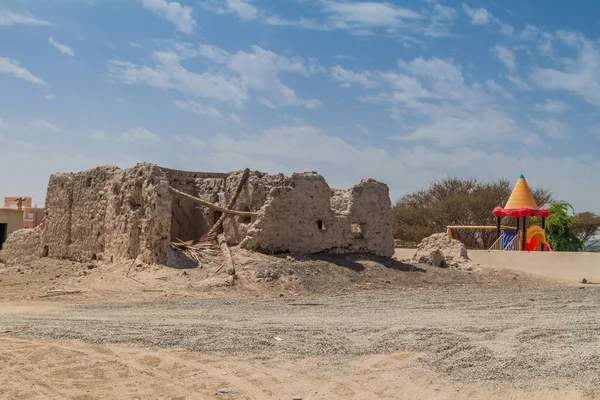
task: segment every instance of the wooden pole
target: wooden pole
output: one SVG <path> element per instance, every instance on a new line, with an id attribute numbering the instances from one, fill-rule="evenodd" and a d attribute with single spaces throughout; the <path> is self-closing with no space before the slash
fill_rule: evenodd
<path id="1" fill-rule="evenodd" d="M 247 216 L 254 217 L 260 214 L 256 212 L 247 212 L 228 209 L 219 206 L 202 200 L 194 196 L 188 194 L 184 192 L 178 190 L 170 186 L 169 189 L 173 192 L 181 196 L 189 199 L 207 208 L 227 214 L 237 215 L 242 216 Z"/>
<path id="2" fill-rule="evenodd" d="M 527 228 L 526 223 L 527 217 L 524 216 L 523 219 L 523 229 L 522 246 L 522 251 L 525 251 L 526 243 L 526 234 Z"/>

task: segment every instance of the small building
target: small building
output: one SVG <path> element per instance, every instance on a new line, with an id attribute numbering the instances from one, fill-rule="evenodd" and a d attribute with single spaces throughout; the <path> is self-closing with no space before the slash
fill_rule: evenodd
<path id="1" fill-rule="evenodd" d="M 45 212 L 43 208 L 35 207 L 33 205 L 31 197 L 4 197 L 4 208 L 18 209 L 22 209 L 23 213 L 23 228 L 34 228 L 38 226 L 43 222 L 44 218 Z"/>
<path id="2" fill-rule="evenodd" d="M 7 239 L 8 235 L 18 230 L 23 228 L 23 211 L 15 208 L 0 208 L 0 249 L 2 249 L 4 243 Z"/>

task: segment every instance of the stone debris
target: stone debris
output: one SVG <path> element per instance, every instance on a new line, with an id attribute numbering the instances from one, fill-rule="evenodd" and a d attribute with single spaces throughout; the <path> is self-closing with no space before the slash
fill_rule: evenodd
<path id="1" fill-rule="evenodd" d="M 451 238 L 445 233 L 436 233 L 422 240 L 418 246 L 412 261 L 419 263 L 445 268 L 449 267 L 471 271 L 478 269 L 478 265 L 469 259 L 466 247 L 462 242 Z"/>

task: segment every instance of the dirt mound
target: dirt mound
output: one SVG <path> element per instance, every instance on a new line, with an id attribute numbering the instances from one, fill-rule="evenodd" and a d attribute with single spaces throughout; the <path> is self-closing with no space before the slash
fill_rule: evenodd
<path id="1" fill-rule="evenodd" d="M 176 268 L 139 262 L 108 263 L 101 261 L 83 263 L 47 258 L 37 259 L 29 263 L 0 265 L 0 301 L 40 299 L 44 301 L 78 302 L 99 301 L 131 301 L 162 297 L 194 297 L 198 298 L 272 296 L 300 296 L 317 293 L 336 294 L 368 290 L 395 290 L 460 287 L 522 287 L 555 284 L 546 280 L 520 273 L 483 267 L 475 273 L 476 268 L 467 262 L 457 262 L 458 268 L 445 268 L 390 258 L 377 257 L 368 254 L 268 255 L 253 252 L 233 246 L 231 250 L 236 271 L 236 276 L 228 275 L 220 254 L 207 254 L 198 266 Z M 47 296 L 47 292 L 58 289 L 75 293 Z"/>
<path id="2" fill-rule="evenodd" d="M 478 269 L 478 265 L 469 259 L 467 250 L 465 245 L 459 241 L 451 238 L 445 233 L 437 233 L 426 238 L 421 241 L 413 258 L 414 262 L 431 265 L 444 268 L 451 267 L 460 269 L 473 270 Z"/>

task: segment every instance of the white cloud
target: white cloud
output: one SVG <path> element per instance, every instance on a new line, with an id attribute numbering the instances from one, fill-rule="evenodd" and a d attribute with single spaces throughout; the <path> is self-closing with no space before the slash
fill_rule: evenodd
<path id="1" fill-rule="evenodd" d="M 92 140 L 102 141 L 110 139 L 109 138 L 109 136 L 103 131 L 98 130 L 91 133 L 89 137 Z"/>
<path id="2" fill-rule="evenodd" d="M 153 145 L 161 143 L 160 138 L 155 134 L 144 128 L 137 127 L 127 131 L 121 133 L 121 139 L 126 142 L 134 142 L 137 144 L 149 144 Z"/>
<path id="3" fill-rule="evenodd" d="M 196 22 L 193 17 L 193 7 L 183 6 L 178 2 L 169 2 L 166 0 L 142 0 L 144 8 L 151 10 L 154 14 L 163 18 L 174 24 L 179 31 L 186 34 L 192 34 L 197 23 Z"/>
<path id="4" fill-rule="evenodd" d="M 544 104 L 536 104 L 535 107 L 538 110 L 546 111 L 546 112 L 555 114 L 559 114 L 572 109 L 573 108 L 562 101 L 558 100 L 547 99 Z"/>
<path id="5" fill-rule="evenodd" d="M 444 60 L 437 58 L 432 58 L 428 60 L 419 57 L 409 62 L 399 60 L 398 65 L 400 68 L 410 72 L 415 75 L 430 78 L 438 82 L 451 82 L 462 85 L 464 81 L 462 76 L 461 67 L 452 60 Z"/>
<path id="6" fill-rule="evenodd" d="M 184 144 L 186 147 L 190 147 L 197 150 L 201 150 L 206 148 L 207 146 L 205 142 L 198 138 L 190 136 L 182 136 L 178 135 L 174 137 L 178 142 Z"/>
<path id="7" fill-rule="evenodd" d="M 232 123 L 239 126 L 244 126 L 243 120 L 240 116 L 232 112 L 225 114 L 222 113 L 217 109 L 215 107 L 205 106 L 193 101 L 189 100 L 185 102 L 180 100 L 175 100 L 173 103 L 177 108 L 191 112 L 195 114 L 205 116 L 218 121 L 228 123 Z"/>
<path id="8" fill-rule="evenodd" d="M 260 14 L 258 8 L 251 4 L 249 0 L 213 0 L 202 3 L 203 7 L 212 12 L 219 14 L 231 13 L 237 15 L 241 20 L 248 21 L 257 19 Z"/>
<path id="9" fill-rule="evenodd" d="M 370 77 L 370 73 L 366 72 L 356 72 L 345 69 L 339 65 L 330 68 L 330 73 L 332 77 L 335 81 L 340 82 L 342 87 L 350 87 L 355 84 L 360 85 L 366 88 L 374 88 L 378 86 L 378 83 Z"/>
<path id="10" fill-rule="evenodd" d="M 482 8 L 477 8 L 477 9 L 469 7 L 467 4 L 463 4 L 463 8 L 465 12 L 470 18 L 473 25 L 487 25 L 493 17 L 486 9 Z"/>
<path id="11" fill-rule="evenodd" d="M 370 133 L 369 129 L 368 129 L 362 125 L 358 124 L 356 126 L 361 133 L 364 134 L 370 134 Z"/>
<path id="12" fill-rule="evenodd" d="M 516 68 L 516 60 L 514 52 L 513 52 L 505 47 L 500 45 L 496 45 L 491 49 L 492 53 L 496 56 L 501 63 L 504 64 L 509 71 L 514 71 Z"/>
<path id="13" fill-rule="evenodd" d="M 38 119 L 31 122 L 31 126 L 35 129 L 37 130 L 48 131 L 55 133 L 59 131 L 59 127 L 43 119 Z"/>
<path id="14" fill-rule="evenodd" d="M 422 15 L 409 9 L 388 3 L 364 2 L 328 1 L 323 3 L 323 9 L 330 14 L 331 22 L 334 27 L 347 29 L 353 27 L 355 28 L 369 26 L 378 27 L 382 26 L 387 27 L 396 27 L 402 24 L 407 20 L 413 20 L 422 18 Z"/>
<path id="15" fill-rule="evenodd" d="M 210 146 L 217 151 L 229 151 L 247 155 L 281 157 L 285 155 L 286 159 L 310 164 L 339 162 L 345 165 L 349 164 L 350 160 L 360 152 L 353 148 L 342 139 L 329 136 L 322 130 L 309 125 L 301 125 L 297 126 L 279 126 L 263 130 L 260 134 L 235 140 L 224 134 L 217 135 Z M 286 152 L 282 149 L 295 149 L 291 152 Z M 331 154 L 332 149 L 337 153 L 335 155 Z"/>
<path id="16" fill-rule="evenodd" d="M 530 86 L 520 78 L 517 76 L 512 75 L 508 77 L 508 80 L 512 82 L 518 89 L 523 90 L 532 90 Z"/>
<path id="17" fill-rule="evenodd" d="M 416 11 L 387 2 L 363 1 L 329 0 L 318 1 L 314 3 L 319 9 L 321 17 L 312 19 L 303 17 L 296 20 L 290 20 L 280 16 L 266 12 L 251 4 L 249 0 L 205 0 L 202 4 L 206 10 L 219 14 L 229 13 L 237 15 L 241 20 L 252 21 L 275 26 L 288 26 L 302 29 L 319 30 L 345 30 L 356 36 L 368 36 L 375 35 L 377 31 L 392 35 L 397 35 L 397 30 L 405 30 L 426 36 L 434 37 L 449 36 L 453 21 L 458 15 L 455 9 L 451 7 L 431 2 L 426 3 L 428 8 Z"/>
<path id="18" fill-rule="evenodd" d="M 470 19 L 472 25 L 485 26 L 491 26 L 496 27 L 501 34 L 507 36 L 514 36 L 516 32 L 514 28 L 510 25 L 505 23 L 499 19 L 494 16 L 484 8 L 472 8 L 465 4 L 463 4 L 463 9 Z"/>
<path id="19" fill-rule="evenodd" d="M 214 119 L 222 119 L 223 117 L 222 113 L 214 107 L 207 107 L 193 101 L 189 101 L 175 100 L 173 102 L 176 107 L 182 110 L 186 110 L 198 115 L 208 116 Z"/>
<path id="20" fill-rule="evenodd" d="M 240 107 L 247 98 L 246 90 L 241 80 L 210 73 L 194 73 L 181 66 L 179 57 L 174 53 L 158 55 L 155 51 L 155 57 L 158 62 L 155 67 L 139 66 L 132 63 L 115 60 L 109 62 L 109 75 L 115 80 L 121 81 L 127 84 L 144 84 L 155 88 L 176 90 L 184 93 L 188 93 L 200 97 L 230 102 Z"/>
<path id="21" fill-rule="evenodd" d="M 23 14 L 15 13 L 10 10 L 0 10 L 0 26 L 24 25 L 37 26 L 49 26 L 53 25 L 49 21 L 41 20 L 29 15 Z"/>
<path id="22" fill-rule="evenodd" d="M 56 41 L 55 41 L 53 37 L 49 37 L 48 41 L 51 44 L 62 53 L 70 56 L 73 57 L 75 56 L 75 53 L 72 48 L 69 47 Z"/>
<path id="23" fill-rule="evenodd" d="M 33 83 L 40 84 L 46 84 L 43 80 L 37 77 L 27 70 L 26 68 L 22 67 L 18 61 L 7 58 L 0 57 L 0 74 L 2 73 L 12 75 L 13 77 L 20 78 Z"/>
<path id="24" fill-rule="evenodd" d="M 455 147 L 478 143 L 495 141 L 500 142 L 509 141 L 521 141 L 526 144 L 531 145 L 537 143 L 537 138 L 534 134 L 522 130 L 512 118 L 501 110 L 481 108 L 478 113 L 465 113 L 458 111 L 447 117 L 435 118 L 431 124 L 418 127 L 408 135 L 396 136 L 396 140 L 409 141 L 431 141 L 440 146 Z"/>
<path id="25" fill-rule="evenodd" d="M 226 122 L 230 122 L 242 126 L 243 122 L 241 118 L 236 114 L 232 113 L 225 115 L 218 110 L 214 107 L 209 106 L 205 106 L 196 102 L 190 100 L 186 101 L 176 100 L 172 102 L 177 108 L 191 112 L 198 115 L 205 116 L 217 121 Z"/>
<path id="26" fill-rule="evenodd" d="M 222 49 L 215 46 L 205 45 L 200 45 L 199 48 L 200 55 L 204 57 L 214 61 L 218 63 L 225 64 L 227 63 L 230 57 L 229 53 Z"/>
<path id="27" fill-rule="evenodd" d="M 0 117 L 0 130 L 4 130 L 9 128 L 9 127 Z"/>
<path id="28" fill-rule="evenodd" d="M 417 32 L 421 31 L 425 36 L 438 37 L 453 36 L 450 30 L 453 25 L 453 21 L 458 17 L 458 13 L 454 8 L 437 3 L 435 3 L 431 12 L 427 16 L 429 20 L 428 23 L 424 24 L 421 28 L 416 30 Z"/>
<path id="29" fill-rule="evenodd" d="M 317 100 L 300 98 L 295 91 L 283 83 L 279 76 L 280 72 L 294 73 L 308 77 L 322 70 L 314 60 L 305 60 L 298 57 L 286 57 L 254 45 L 251 52 L 240 51 L 232 54 L 214 46 L 200 45 L 197 50 L 187 45 L 175 43 L 169 51 L 155 51 L 154 55 L 157 65 L 153 67 L 136 65 L 132 63 L 113 59 L 109 64 L 109 76 L 116 81 L 121 81 L 127 84 L 143 84 L 162 89 L 171 89 L 201 97 L 234 103 L 237 107 L 242 107 L 244 102 L 248 97 L 247 92 L 249 88 L 257 93 L 259 102 L 269 108 L 300 105 L 311 109 L 320 105 Z M 181 60 L 201 55 L 223 66 L 220 71 L 197 73 L 188 70 L 181 65 Z"/>
<path id="30" fill-rule="evenodd" d="M 242 126 L 244 125 L 244 121 L 243 118 L 238 115 L 234 113 L 228 113 L 228 115 L 232 122 L 236 124 L 237 125 Z"/>
<path id="31" fill-rule="evenodd" d="M 322 1 L 320 10 L 327 15 L 327 20 L 320 24 L 325 26 L 329 29 L 340 29 L 347 30 L 354 35 L 374 35 L 379 30 L 384 29 L 385 34 L 402 37 L 401 31 L 406 31 L 416 34 L 431 37 L 452 36 L 450 30 L 458 14 L 454 8 L 433 2 L 428 3 L 426 7 L 418 12 L 389 2 L 381 2 L 367 1 L 363 2 L 337 1 Z"/>
<path id="32" fill-rule="evenodd" d="M 490 79 L 486 81 L 486 85 L 490 91 L 501 94 L 501 95 L 510 100 L 514 100 L 514 96 L 503 87 L 493 80 L 491 79 Z"/>
<path id="33" fill-rule="evenodd" d="M 578 52 L 578 58 L 566 58 L 562 60 L 565 67 L 561 70 L 547 68 L 535 67 L 531 76 L 538 86 L 546 90 L 557 91 L 565 91 L 579 96 L 589 103 L 596 106 L 600 106 L 600 50 L 597 44 L 579 33 L 559 31 L 556 36 L 564 43 Z"/>
<path id="34" fill-rule="evenodd" d="M 240 19 L 245 20 L 252 20 L 257 18 L 258 13 L 258 9 L 247 1 L 243 0 L 227 0 L 227 4 L 228 8 L 234 11 L 238 15 Z"/>
<path id="35" fill-rule="evenodd" d="M 218 63 L 225 65 L 227 69 L 239 75 L 245 85 L 259 93 L 259 101 L 264 105 L 270 108 L 301 105 L 311 109 L 319 104 L 314 100 L 301 99 L 294 90 L 284 84 L 279 77 L 279 72 L 285 72 L 299 74 L 307 77 L 316 73 L 320 69 L 314 60 L 304 60 L 298 57 L 285 57 L 257 46 L 252 46 L 252 52 L 239 51 L 234 54 L 230 54 L 214 46 L 200 45 L 200 54 Z"/>
<path id="36" fill-rule="evenodd" d="M 552 138 L 557 139 L 565 139 L 569 137 L 569 133 L 565 125 L 561 122 L 553 118 L 549 119 L 542 120 L 536 119 L 532 119 L 532 124 L 544 134 Z"/>
<path id="37" fill-rule="evenodd" d="M 57 95 L 53 93 L 50 93 L 44 96 L 47 100 L 53 100 L 57 98 L 58 97 Z"/>
<path id="38" fill-rule="evenodd" d="M 463 76 L 461 66 L 452 60 L 444 60 L 436 58 L 426 59 L 420 57 L 409 61 L 400 60 L 398 64 L 400 72 L 388 71 L 379 73 L 380 78 L 391 88 L 391 92 L 382 92 L 372 96 L 362 96 L 363 101 L 377 103 L 389 103 L 391 116 L 401 122 L 402 129 L 394 138 L 398 140 L 428 142 L 441 146 L 452 147 L 467 146 L 482 142 L 486 143 L 511 141 L 527 145 L 537 144 L 538 139 L 536 135 L 521 128 L 511 116 L 497 104 L 495 94 L 500 93 L 510 100 L 513 96 L 493 80 L 489 80 L 483 85 L 477 82 L 467 83 Z"/>
<path id="39" fill-rule="evenodd" d="M 357 60 L 356 57 L 346 55 L 338 54 L 333 57 L 336 59 L 345 59 L 355 61 Z"/>

